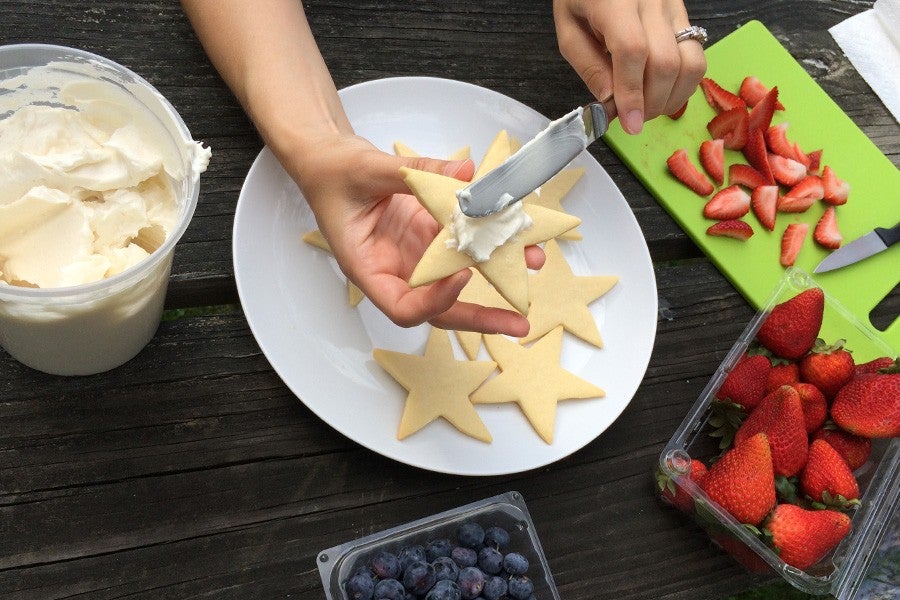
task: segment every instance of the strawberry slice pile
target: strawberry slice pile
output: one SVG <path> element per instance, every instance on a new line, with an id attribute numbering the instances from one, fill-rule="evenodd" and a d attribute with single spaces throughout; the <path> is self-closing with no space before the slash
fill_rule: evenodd
<path id="1" fill-rule="evenodd" d="M 700 86 L 706 100 L 717 114 L 706 125 L 711 139 L 704 140 L 697 151 L 696 162 L 686 148 L 676 149 L 667 161 L 668 170 L 677 179 L 697 194 L 707 199 L 703 212 L 705 218 L 715 221 L 707 230 L 707 234 L 745 240 L 754 235 L 753 225 L 744 218 L 751 212 L 761 226 L 772 233 L 779 227 L 782 238 L 779 262 L 785 267 L 793 265 L 811 228 L 814 241 L 824 248 L 832 250 L 840 246 L 842 240 L 835 208 L 848 202 L 850 184 L 840 178 L 829 165 L 822 165 L 822 150 L 804 151 L 798 143 L 789 138 L 787 122 L 773 123 L 774 115 L 786 111 L 778 96 L 778 86 L 769 88 L 754 76 L 746 76 L 736 93 L 723 88 L 711 78 L 703 78 Z M 814 228 L 790 218 L 791 214 L 805 213 L 810 210 L 823 210 Z M 726 166 L 727 150 L 740 153 L 740 159 Z"/>
<path id="2" fill-rule="evenodd" d="M 842 339 L 828 345 L 820 337 L 825 301 L 823 290 L 814 286 L 773 307 L 758 330 L 753 342 L 725 377 L 712 402 L 709 424 L 715 428 L 713 435 L 722 438 L 720 456 L 707 462 L 694 458 L 683 476 L 674 480 L 657 475 L 661 498 L 681 510 L 694 513 L 697 519 L 724 548 L 749 567 L 746 545 L 733 535 L 728 539 L 720 522 L 710 517 L 709 502 L 713 502 L 773 548 L 787 564 L 806 570 L 821 560 L 850 532 L 852 512 L 860 505 L 861 490 L 855 474 L 868 462 L 873 439 L 900 437 L 900 361 L 890 356 L 857 365 Z M 689 479 L 702 495 L 684 485 Z"/>

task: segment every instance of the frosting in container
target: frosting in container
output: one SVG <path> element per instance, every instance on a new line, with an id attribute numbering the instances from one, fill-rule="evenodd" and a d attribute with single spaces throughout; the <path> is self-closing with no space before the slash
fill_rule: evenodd
<path id="1" fill-rule="evenodd" d="M 187 228 L 197 204 L 200 174 L 206 169 L 212 152 L 195 141 L 172 105 L 146 81 L 124 67 L 102 57 L 76 49 L 43 44 L 14 44 L 0 47 L 0 172 L 4 185 L 0 187 L 0 344 L 16 359 L 33 368 L 58 375 L 85 375 L 106 371 L 128 361 L 150 341 L 160 323 L 175 246 Z"/>

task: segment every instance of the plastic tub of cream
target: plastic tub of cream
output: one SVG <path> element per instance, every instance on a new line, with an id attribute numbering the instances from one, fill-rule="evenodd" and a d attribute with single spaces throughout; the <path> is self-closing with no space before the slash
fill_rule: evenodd
<path id="1" fill-rule="evenodd" d="M 16 359 L 37 370 L 60 375 L 86 375 L 107 371 L 131 359 L 152 339 L 160 322 L 175 246 L 187 228 L 197 204 L 200 174 L 206 168 L 211 152 L 195 141 L 172 105 L 145 80 L 121 65 L 85 51 L 52 45 L 24 44 L 0 47 L 0 299 L 0 345 Z M 77 219 L 90 213 L 90 227 Z"/>

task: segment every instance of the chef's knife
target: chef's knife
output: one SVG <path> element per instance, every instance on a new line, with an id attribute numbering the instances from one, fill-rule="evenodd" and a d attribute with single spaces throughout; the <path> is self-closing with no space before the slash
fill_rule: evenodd
<path id="1" fill-rule="evenodd" d="M 876 228 L 871 232 L 837 249 L 830 254 L 814 269 L 814 273 L 821 273 L 836 269 L 862 260 L 883 251 L 900 240 L 900 223 L 891 228 Z"/>
<path id="2" fill-rule="evenodd" d="M 609 123 L 607 111 L 599 101 L 580 107 L 553 122 L 495 169 L 456 193 L 460 208 L 465 215 L 472 217 L 482 217 L 496 212 L 525 197 L 559 172 L 591 143 L 606 133 Z"/>

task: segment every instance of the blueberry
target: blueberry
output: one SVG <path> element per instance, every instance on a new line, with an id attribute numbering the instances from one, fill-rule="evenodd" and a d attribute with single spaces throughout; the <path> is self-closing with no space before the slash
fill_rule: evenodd
<path id="1" fill-rule="evenodd" d="M 402 571 L 400 562 L 397 556 L 391 552 L 382 551 L 373 558 L 371 562 L 371 567 L 376 576 L 383 579 L 395 578 L 399 577 Z"/>
<path id="2" fill-rule="evenodd" d="M 451 557 L 460 568 L 471 567 L 475 566 L 477 563 L 477 553 L 473 549 L 461 547 L 454 547 L 451 553 Z"/>
<path id="3" fill-rule="evenodd" d="M 449 580 L 443 580 L 437 582 L 427 594 L 424 600 L 461 600 L 462 596 L 461 591 L 457 583 Z"/>
<path id="4" fill-rule="evenodd" d="M 462 598 L 468 600 L 473 600 L 481 594 L 485 583 L 485 577 L 483 572 L 479 569 L 475 567 L 468 567 L 461 569 L 457 580 L 462 594 Z"/>
<path id="5" fill-rule="evenodd" d="M 403 574 L 402 582 L 406 590 L 416 595 L 423 595 L 436 583 L 435 571 L 431 564 L 420 561 L 416 561 L 409 565 L 406 569 Z"/>
<path id="6" fill-rule="evenodd" d="M 485 531 L 480 525 L 471 521 L 461 523 L 457 530 L 457 540 L 460 546 L 474 549 L 478 549 L 484 544 Z"/>
<path id="7" fill-rule="evenodd" d="M 401 572 L 404 572 L 413 562 L 428 562 L 426 558 L 424 547 L 421 545 L 410 545 L 402 548 L 397 555 L 400 565 Z"/>
<path id="8" fill-rule="evenodd" d="M 482 595 L 485 600 L 500 600 L 507 593 L 508 587 L 507 581 L 504 577 L 498 576 L 491 576 L 486 579 L 482 592 Z"/>
<path id="9" fill-rule="evenodd" d="M 373 596 L 374 600 L 404 600 L 406 596 L 406 591 L 402 583 L 396 579 L 392 578 L 386 578 L 379 581 L 375 584 Z"/>
<path id="10" fill-rule="evenodd" d="M 455 561 L 448 557 L 439 557 L 432 562 L 437 581 L 448 580 L 453 581 L 457 580 L 460 568 Z"/>
<path id="11" fill-rule="evenodd" d="M 508 590 L 509 596 L 517 600 L 528 600 L 534 590 L 534 586 L 531 580 L 526 576 L 520 575 L 510 577 L 508 584 Z"/>
<path id="12" fill-rule="evenodd" d="M 502 570 L 504 557 L 498 550 L 490 547 L 483 547 L 478 553 L 478 566 L 485 574 L 496 575 Z"/>
<path id="13" fill-rule="evenodd" d="M 426 560 L 432 562 L 436 559 L 442 557 L 448 557 L 451 555 L 452 545 L 449 539 L 444 538 L 429 540 L 425 546 Z"/>
<path id="14" fill-rule="evenodd" d="M 524 556 L 516 552 L 510 552 L 503 558 L 503 567 L 509 575 L 522 575 L 526 573 L 529 567 L 529 560 Z"/>
<path id="15" fill-rule="evenodd" d="M 493 526 L 485 529 L 484 545 L 489 546 L 502 551 L 509 545 L 510 539 L 510 535 L 506 529 L 498 526 Z"/>
<path id="16" fill-rule="evenodd" d="M 350 577 L 345 586 L 348 598 L 351 600 L 372 600 L 374 592 L 375 583 L 373 578 L 367 571 L 359 571 Z"/>

